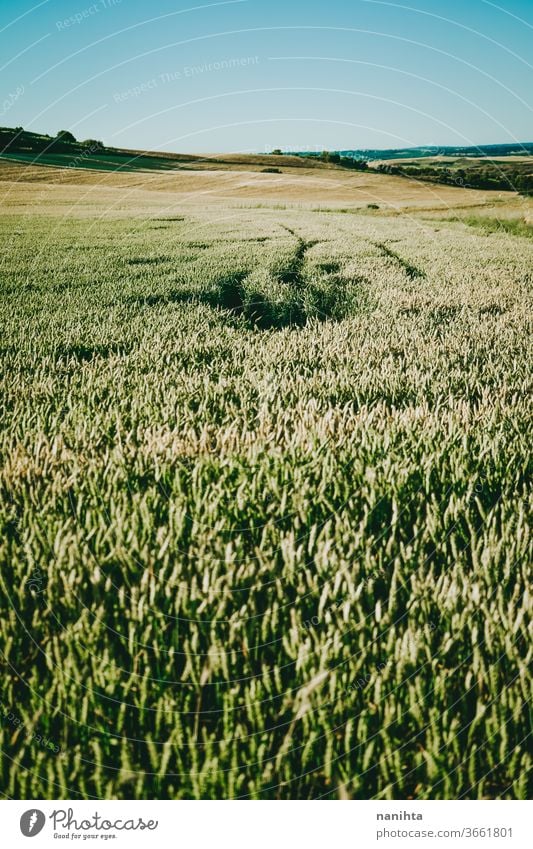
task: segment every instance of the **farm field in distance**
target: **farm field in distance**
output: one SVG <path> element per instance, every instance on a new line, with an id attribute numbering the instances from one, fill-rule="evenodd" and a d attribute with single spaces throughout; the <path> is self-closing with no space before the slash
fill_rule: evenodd
<path id="1" fill-rule="evenodd" d="M 518 192 L 524 195 L 533 196 L 533 156 L 514 156 L 510 155 L 499 158 L 479 157 L 458 157 L 442 156 L 427 158 L 376 161 L 371 165 L 381 171 L 398 174 L 420 180 L 477 189 Z"/>
<path id="2" fill-rule="evenodd" d="M 532 199 L 504 193 L 425 183 L 392 175 L 274 163 L 282 173 L 262 173 L 265 163 L 242 157 L 196 169 L 120 171 L 42 166 L 0 158 L 0 230 L 4 247 L 0 274 L 1 370 L 0 556 L 3 789 L 12 798 L 526 799 L 531 765 L 529 750 L 530 576 L 531 291 L 533 280 Z"/>

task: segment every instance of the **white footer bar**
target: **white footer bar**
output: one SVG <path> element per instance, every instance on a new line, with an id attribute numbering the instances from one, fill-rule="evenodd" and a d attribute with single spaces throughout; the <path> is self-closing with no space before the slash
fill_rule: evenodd
<path id="1" fill-rule="evenodd" d="M 62 801 L 33 800 L 29 801 L 1 801 L 1 844 L 6 847 L 45 847 L 77 844 L 81 846 L 144 847 L 198 849 L 279 849 L 366 849 L 371 846 L 401 849 L 425 849 L 451 847 L 532 849 L 533 844 L 531 803 L 508 801 L 432 801 L 412 802 L 348 801 L 331 804 L 321 801 Z"/>

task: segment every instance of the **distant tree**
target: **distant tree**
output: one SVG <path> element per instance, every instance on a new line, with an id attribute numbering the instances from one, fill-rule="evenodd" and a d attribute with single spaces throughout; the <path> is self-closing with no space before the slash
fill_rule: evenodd
<path id="1" fill-rule="evenodd" d="M 526 195 L 533 194 L 533 174 L 528 174 L 520 176 L 516 179 L 516 186 L 520 193 Z"/>
<path id="2" fill-rule="evenodd" d="M 368 165 L 367 161 L 355 158 L 356 157 L 342 157 L 340 160 L 340 164 L 344 167 L 360 171 L 364 171 L 368 169 Z"/>
<path id="3" fill-rule="evenodd" d="M 272 149 L 271 155 L 282 155 L 282 150 L 278 148 L 273 150 Z"/>
<path id="4" fill-rule="evenodd" d="M 68 143 L 75 143 L 76 139 L 74 135 L 70 132 L 65 130 L 60 130 L 56 135 L 56 139 L 63 142 Z"/>
<path id="5" fill-rule="evenodd" d="M 340 154 L 332 152 L 326 150 L 321 153 L 320 157 L 324 162 L 329 163 L 336 164 L 340 164 L 341 160 Z"/>
<path id="6" fill-rule="evenodd" d="M 87 139 L 82 142 L 82 145 L 84 148 L 88 148 L 94 151 L 102 150 L 105 147 L 102 141 L 94 139 Z"/>

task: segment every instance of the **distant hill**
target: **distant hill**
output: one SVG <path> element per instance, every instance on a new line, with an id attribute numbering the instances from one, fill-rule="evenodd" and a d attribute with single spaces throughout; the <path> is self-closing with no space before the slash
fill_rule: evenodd
<path id="1" fill-rule="evenodd" d="M 357 172 L 372 172 L 424 182 L 435 182 L 465 189 L 533 193 L 533 144 L 488 145 L 480 147 L 419 147 L 401 150 L 382 150 L 366 149 L 335 151 L 287 153 L 277 149 L 270 153 L 254 154 L 241 153 L 200 155 L 134 150 L 110 147 L 95 139 L 78 140 L 67 130 L 60 131 L 54 136 L 32 132 L 19 128 L 0 128 L 0 158 L 20 163 L 61 168 L 119 172 L 231 171 L 266 172 L 277 174 L 314 169 L 350 170 Z"/>
<path id="2" fill-rule="evenodd" d="M 525 143 L 490 145 L 463 147 L 443 146 L 445 147 L 425 146 L 403 149 L 361 149 L 339 150 L 333 151 L 343 157 L 360 159 L 368 161 L 398 159 L 405 159 L 424 158 L 441 156 L 454 157 L 484 157 L 495 158 L 520 155 L 527 156 L 533 156 L 533 142 Z M 299 151 L 300 155 L 308 157 L 320 156 L 319 152 Z"/>
<path id="3" fill-rule="evenodd" d="M 470 189 L 515 192 L 525 195 L 533 195 L 533 143 L 487 145 L 475 147 L 421 147 L 388 150 L 364 149 L 312 152 L 301 152 L 300 156 L 307 161 L 318 161 L 335 162 L 341 167 L 362 170 L 370 168 L 390 175 Z"/>
<path id="4" fill-rule="evenodd" d="M 209 169 L 214 167 L 218 170 L 231 170 L 241 168 L 245 170 L 256 170 L 262 166 L 277 170 L 281 167 L 302 169 L 317 168 L 321 169 L 338 167 L 333 163 L 327 163 L 317 159 L 309 159 L 295 155 L 247 154 L 212 154 L 200 155 L 152 151 L 131 150 L 107 146 L 97 139 L 77 140 L 69 131 L 61 131 L 55 136 L 31 132 L 20 127 L 14 128 L 0 127 L 0 157 L 38 165 L 49 165 L 66 168 L 120 171 L 159 170 L 164 171 Z"/>
<path id="5" fill-rule="evenodd" d="M 287 164 L 298 168 L 298 159 L 304 158 L 312 160 L 314 164 L 328 164 L 320 161 L 323 154 L 315 151 L 274 151 L 274 154 L 248 154 L 198 155 L 132 150 L 105 146 L 100 140 L 90 139 L 82 141 L 76 140 L 68 131 L 62 131 L 55 136 L 31 132 L 20 127 L 14 128 L 0 127 L 0 153 L 45 154 L 70 154 L 87 158 L 104 154 L 133 158 L 139 156 L 170 160 L 194 162 L 202 161 L 225 162 L 250 162 L 252 159 L 254 164 Z M 510 156 L 533 156 L 533 142 L 525 143 L 490 145 L 463 147 L 446 146 L 442 147 L 428 146 L 400 149 L 351 149 L 330 151 L 343 159 L 351 159 L 367 161 L 445 157 L 498 158 Z M 328 163 L 334 166 L 338 164 L 333 157 Z"/>

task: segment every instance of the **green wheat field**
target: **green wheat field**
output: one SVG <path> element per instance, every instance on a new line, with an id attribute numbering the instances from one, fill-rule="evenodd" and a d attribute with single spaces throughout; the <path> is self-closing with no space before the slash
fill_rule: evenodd
<path id="1" fill-rule="evenodd" d="M 61 181 L 54 171 L 9 164 L 2 182 L 0 308 L 2 329 L 0 523 L 2 793 L 16 798 L 523 799 L 528 793 L 530 560 L 531 302 L 533 243 L 527 220 L 498 227 L 495 206 L 462 212 L 433 206 L 437 186 L 410 208 L 335 205 L 281 197 L 212 199 L 153 188 L 144 174 L 129 175 Z M 220 186 L 235 175 L 219 171 Z"/>

